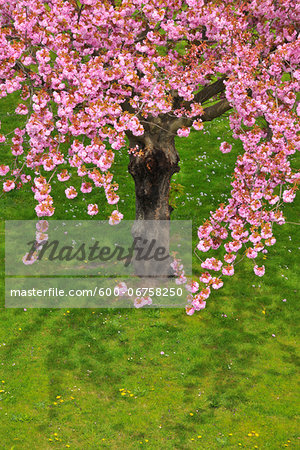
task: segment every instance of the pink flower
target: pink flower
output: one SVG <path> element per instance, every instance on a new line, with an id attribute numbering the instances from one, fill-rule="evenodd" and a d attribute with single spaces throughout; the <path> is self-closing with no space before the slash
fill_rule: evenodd
<path id="1" fill-rule="evenodd" d="M 253 259 L 257 257 L 257 253 L 253 248 L 249 247 L 246 252 L 246 256 L 251 259 Z"/>
<path id="2" fill-rule="evenodd" d="M 80 190 L 84 193 L 90 193 L 92 190 L 92 184 L 89 182 L 86 182 L 82 183 Z"/>
<path id="3" fill-rule="evenodd" d="M 211 270 L 218 271 L 220 270 L 223 264 L 221 261 L 213 257 L 211 258 L 207 258 L 201 265 L 202 268 Z"/>
<path id="4" fill-rule="evenodd" d="M 194 297 L 196 298 L 192 301 L 192 306 L 194 309 L 194 310 L 198 311 L 205 308 L 206 306 L 206 302 L 203 300 L 197 297 L 198 298 Z"/>
<path id="5" fill-rule="evenodd" d="M 224 266 L 222 270 L 222 274 L 227 276 L 231 276 L 234 275 L 234 269 L 233 265 L 226 265 L 228 266 Z"/>
<path id="6" fill-rule="evenodd" d="M 57 176 L 58 180 L 62 182 L 66 181 L 70 179 L 70 175 L 66 169 L 61 172 L 62 173 L 57 174 Z"/>
<path id="7" fill-rule="evenodd" d="M 145 296 L 144 299 L 146 305 L 151 305 L 152 304 L 152 300 L 150 296 Z"/>
<path id="8" fill-rule="evenodd" d="M 48 240 L 48 235 L 42 232 L 37 232 L 36 235 L 36 240 L 39 244 L 40 243 L 44 241 Z"/>
<path id="9" fill-rule="evenodd" d="M 37 231 L 41 232 L 45 232 L 47 231 L 49 226 L 49 222 L 46 220 L 39 220 L 37 224 L 36 223 L 36 227 Z"/>
<path id="10" fill-rule="evenodd" d="M 189 305 L 187 305 L 186 308 L 186 314 L 190 316 L 194 314 L 195 310 L 193 306 Z"/>
<path id="11" fill-rule="evenodd" d="M 4 192 L 8 192 L 14 189 L 15 187 L 15 182 L 12 180 L 8 180 L 3 183 L 3 190 Z"/>
<path id="12" fill-rule="evenodd" d="M 204 126 L 203 122 L 199 119 L 199 120 L 194 121 L 193 124 L 194 129 L 200 131 L 198 130 L 202 130 Z"/>
<path id="13" fill-rule="evenodd" d="M 112 205 L 118 203 L 120 198 L 114 191 L 110 190 L 109 190 L 107 191 L 106 192 L 106 196 L 108 203 Z"/>
<path id="14" fill-rule="evenodd" d="M 118 291 L 119 295 L 120 296 L 124 296 L 127 291 L 127 284 L 126 286 L 125 282 L 120 282 L 116 287 Z"/>
<path id="15" fill-rule="evenodd" d="M 94 215 L 98 214 L 98 205 L 96 204 L 89 204 L 88 207 L 88 214 L 90 215 Z"/>
<path id="16" fill-rule="evenodd" d="M 231 151 L 232 147 L 232 145 L 224 141 L 224 142 L 221 143 L 220 147 L 220 151 L 225 154 L 225 153 L 229 153 Z"/>
<path id="17" fill-rule="evenodd" d="M 224 260 L 229 264 L 233 262 L 236 258 L 236 255 L 232 253 L 229 253 L 224 255 Z"/>
<path id="18" fill-rule="evenodd" d="M 222 280 L 220 278 L 214 277 L 211 281 L 211 285 L 213 289 L 220 289 L 223 285 L 224 284 Z"/>
<path id="19" fill-rule="evenodd" d="M 8 173 L 10 169 L 9 170 L 9 166 L 5 165 L 7 166 L 3 165 L 0 165 L 0 176 L 4 176 Z"/>
<path id="20" fill-rule="evenodd" d="M 175 279 L 175 283 L 178 285 L 185 284 L 187 282 L 187 278 L 185 277 L 185 273 L 183 270 L 182 272 L 179 277 L 178 277 Z"/>
<path id="21" fill-rule="evenodd" d="M 205 284 L 209 283 L 212 278 L 213 277 L 209 274 L 211 273 L 206 272 L 202 274 L 201 274 L 200 278 L 199 278 L 201 282 L 205 283 Z"/>
<path id="22" fill-rule="evenodd" d="M 146 305 L 147 303 L 144 298 L 145 297 L 136 297 L 134 301 L 134 304 L 135 308 L 140 308 Z"/>
<path id="23" fill-rule="evenodd" d="M 197 247 L 200 251 L 205 252 L 209 251 L 211 247 L 213 242 L 212 239 L 208 238 L 210 239 L 204 239 L 200 240 L 197 246 Z"/>
<path id="24" fill-rule="evenodd" d="M 124 217 L 122 213 L 121 214 L 118 210 L 114 210 L 109 218 L 109 224 L 111 225 L 115 225 L 119 223 L 123 218 Z"/>
<path id="25" fill-rule="evenodd" d="M 22 259 L 22 262 L 26 265 L 30 265 L 37 261 L 38 257 L 37 251 L 32 253 L 26 253 Z"/>
<path id="26" fill-rule="evenodd" d="M 190 129 L 186 127 L 182 128 L 181 128 L 177 130 L 177 135 L 180 137 L 188 137 L 190 133 Z"/>
<path id="27" fill-rule="evenodd" d="M 210 295 L 211 291 L 209 287 L 205 287 L 207 288 L 202 289 L 200 293 L 195 296 L 195 298 L 201 299 L 202 300 L 206 300 Z"/>
<path id="28" fill-rule="evenodd" d="M 195 281 L 191 281 L 187 283 L 185 287 L 186 287 L 186 288 L 189 292 L 194 293 L 198 291 L 199 287 L 199 283 L 198 283 Z"/>
<path id="29" fill-rule="evenodd" d="M 282 198 L 284 202 L 289 202 L 287 203 L 293 202 L 294 199 L 296 195 L 295 191 L 292 189 L 288 190 L 285 190 L 282 195 Z"/>
<path id="30" fill-rule="evenodd" d="M 66 197 L 69 199 L 73 199 L 73 198 L 77 197 L 78 194 L 76 190 L 73 186 L 71 186 L 65 190 Z"/>
<path id="31" fill-rule="evenodd" d="M 259 268 L 256 264 L 254 267 L 254 272 L 257 276 L 262 277 L 265 273 L 265 267 L 264 265 L 260 267 Z"/>
<path id="32" fill-rule="evenodd" d="M 27 106 L 23 104 L 19 104 L 15 110 L 16 114 L 23 115 L 24 115 L 28 114 L 28 110 Z"/>

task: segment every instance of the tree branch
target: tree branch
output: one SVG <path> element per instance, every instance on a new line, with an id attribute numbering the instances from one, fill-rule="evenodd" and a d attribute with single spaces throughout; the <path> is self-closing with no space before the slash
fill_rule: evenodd
<path id="1" fill-rule="evenodd" d="M 192 101 L 193 103 L 197 102 L 198 103 L 203 103 L 219 93 L 224 91 L 225 89 L 224 80 L 228 79 L 226 78 L 228 77 L 224 76 L 212 84 L 205 87 L 199 92 L 195 95 L 193 100 Z"/>
<path id="2" fill-rule="evenodd" d="M 191 126 L 194 120 L 201 119 L 203 122 L 210 121 L 220 116 L 232 108 L 226 98 L 204 109 L 204 114 L 200 116 L 196 117 L 190 118 L 183 117 L 175 119 L 172 123 L 170 127 L 170 132 L 176 133 L 179 128 Z"/>
<path id="3" fill-rule="evenodd" d="M 204 109 L 204 113 L 205 114 L 200 117 L 203 122 L 210 121 L 222 115 L 226 112 L 232 108 L 227 99 L 223 99 L 215 104 Z"/>

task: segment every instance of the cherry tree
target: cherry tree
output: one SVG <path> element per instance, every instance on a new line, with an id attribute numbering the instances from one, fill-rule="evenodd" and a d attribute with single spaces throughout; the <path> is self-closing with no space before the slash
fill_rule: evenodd
<path id="1" fill-rule="evenodd" d="M 256 275 L 263 276 L 265 269 L 259 260 L 266 247 L 274 244 L 273 223 L 284 224 L 282 205 L 294 201 L 300 175 L 292 170 L 289 158 L 299 147 L 299 103 L 296 96 L 300 82 L 299 57 L 300 4 L 293 0 L 137 0 L 0 0 L 1 27 L 0 34 L 0 98 L 18 91 L 21 99 L 15 112 L 24 116 L 24 127 L 15 129 L 11 136 L 0 135 L 0 143 L 11 142 L 13 164 L 0 166 L 4 192 L 31 186 L 37 205 L 35 209 L 38 217 L 53 216 L 55 207 L 51 193 L 51 182 L 55 178 L 66 184 L 65 195 L 71 200 L 79 194 L 70 181 L 71 172 L 82 179 L 81 192 L 88 193 L 97 188 L 104 189 L 109 205 L 117 205 L 119 198 L 112 172 L 115 152 L 129 151 L 129 171 L 135 182 L 137 220 L 169 220 L 172 209 L 169 203 L 170 181 L 173 174 L 179 171 L 179 155 L 175 146 L 175 136 L 187 137 L 192 128 L 201 132 L 206 121 L 211 121 L 229 111 L 232 135 L 243 142 L 243 153 L 237 157 L 230 200 L 218 207 L 198 230 L 198 251 L 202 253 L 222 247 L 226 251 L 222 257 L 209 257 L 201 263 L 205 271 L 198 281 L 187 282 L 180 262 L 174 262 L 173 268 L 177 275 L 177 283 L 185 283 L 190 294 L 188 314 L 203 308 L 212 290 L 223 286 L 223 277 L 232 276 L 237 255 L 241 249 L 253 262 Z M 110 224 L 117 224 L 124 216 L 117 206 L 112 206 Z M 94 216 L 99 212 L 99 204 L 89 204 L 87 213 Z M 219 150 L 224 153 L 230 152 L 231 144 L 222 141 Z M 64 142 L 70 143 L 67 154 L 61 147 Z"/>

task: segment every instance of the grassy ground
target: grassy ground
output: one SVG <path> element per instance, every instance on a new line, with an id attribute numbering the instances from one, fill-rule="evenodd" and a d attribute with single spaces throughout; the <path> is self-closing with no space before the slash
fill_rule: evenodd
<path id="1" fill-rule="evenodd" d="M 206 310 L 191 317 L 186 316 L 184 310 L 49 310 L 2 309 L 0 319 L 0 408 L 1 432 L 0 449 L 36 449 L 67 448 L 81 449 L 118 448 L 182 449 L 255 448 L 274 449 L 299 446 L 297 430 L 297 372 L 299 364 L 297 353 L 296 309 L 299 296 L 299 256 L 300 226 L 291 224 L 276 228 L 277 246 L 271 248 L 266 263 L 266 275 L 262 279 L 255 277 L 249 263 L 243 262 L 238 266 L 236 276 L 209 300 Z M 181 171 L 174 179 L 185 188 L 185 195 L 178 199 L 173 219 L 192 219 L 195 230 L 219 202 L 225 200 L 230 190 L 229 183 L 235 159 L 240 147 L 235 141 L 233 154 L 222 155 L 218 149 L 220 138 L 233 142 L 226 130 L 227 118 L 207 125 L 205 134 L 192 133 L 188 139 L 177 140 L 181 158 Z M 3 220 L 8 219 L 34 219 L 34 203 L 29 192 L 14 191 L 0 200 L 2 273 L 1 302 L 4 307 Z M 133 183 L 126 172 L 127 156 L 118 155 L 115 172 L 123 200 L 120 205 L 127 219 L 134 218 Z M 82 197 L 72 201 L 65 199 L 62 186 L 58 186 L 54 196 L 57 201 L 56 219 L 89 218 L 85 213 L 86 204 Z M 5 112 L 13 110 L 7 100 L 2 101 L 1 121 L 6 130 L 17 124 Z M 288 222 L 299 222 L 299 200 L 285 212 Z M 88 203 L 99 200 L 99 193 L 87 196 Z M 104 202 L 102 218 L 108 216 L 109 211 Z M 195 260 L 195 272 L 200 267 Z"/>

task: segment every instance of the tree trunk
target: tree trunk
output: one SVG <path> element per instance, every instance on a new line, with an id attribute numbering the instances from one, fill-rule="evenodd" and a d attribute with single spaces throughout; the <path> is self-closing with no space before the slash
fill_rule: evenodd
<path id="1" fill-rule="evenodd" d="M 175 148 L 174 138 L 164 133 L 159 134 L 145 135 L 140 138 L 135 138 L 131 136 L 130 142 L 131 148 L 137 147 L 135 152 L 130 155 L 130 162 L 128 168 L 135 182 L 136 204 L 136 219 L 132 231 L 133 238 L 140 238 L 148 241 L 148 244 L 153 238 L 156 242 L 156 248 L 162 247 L 169 251 L 169 222 L 171 213 L 173 208 L 169 205 L 170 183 L 173 174 L 179 171 L 179 156 Z M 170 256 L 163 262 L 146 261 L 135 263 L 135 274 L 141 276 L 161 276 L 166 277 L 175 276 L 170 266 L 171 258 Z"/>
<path id="2" fill-rule="evenodd" d="M 163 135 L 165 139 L 161 138 L 159 139 L 155 136 L 151 137 L 147 136 L 141 141 L 133 141 L 134 144 L 139 146 L 136 153 L 130 155 L 129 172 L 132 176 L 135 182 L 136 204 L 136 220 L 169 220 L 172 208 L 169 204 L 170 182 L 173 174 L 179 171 L 179 156 L 175 148 L 174 138 L 167 138 Z"/>

